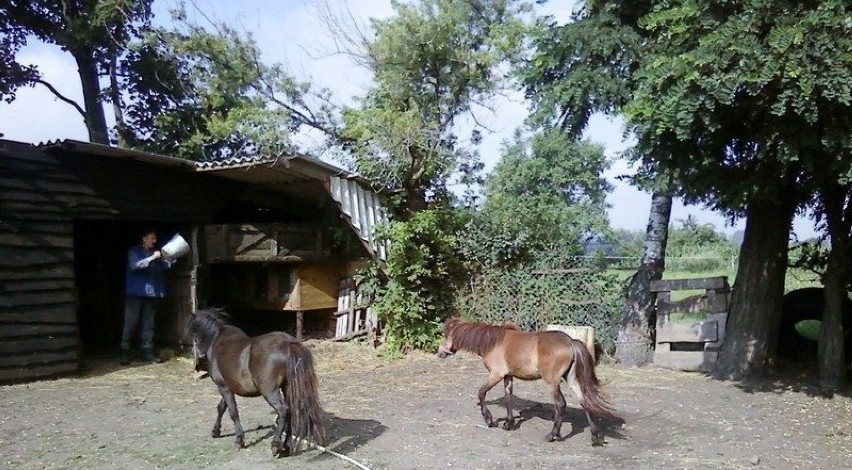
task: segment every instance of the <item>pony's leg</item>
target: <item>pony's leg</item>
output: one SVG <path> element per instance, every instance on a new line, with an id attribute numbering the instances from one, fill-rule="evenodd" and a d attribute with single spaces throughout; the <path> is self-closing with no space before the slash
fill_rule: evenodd
<path id="1" fill-rule="evenodd" d="M 282 434 L 287 424 L 289 412 L 288 408 L 283 399 L 280 389 L 276 389 L 272 392 L 264 394 L 264 398 L 275 410 L 277 414 L 276 425 L 271 445 L 273 456 L 281 457 L 289 455 L 289 432 L 282 443 Z"/>
<path id="2" fill-rule="evenodd" d="M 588 420 L 591 437 L 592 445 L 595 446 L 604 444 L 604 436 L 598 426 L 593 419 L 588 411 L 584 408 Z M 574 373 L 574 367 L 572 366 L 571 370 L 566 374 L 568 382 L 572 390 L 579 400 L 581 406 L 585 402 L 583 393 L 579 383 Z"/>
<path id="3" fill-rule="evenodd" d="M 567 403 L 561 391 L 559 382 L 558 380 L 550 383 L 551 389 L 551 394 L 554 401 L 555 411 L 553 428 L 550 433 L 545 437 L 547 441 L 552 442 L 561 439 L 561 427 Z"/>
<path id="4" fill-rule="evenodd" d="M 234 424 L 235 432 L 235 442 L 238 449 L 245 447 L 245 441 L 244 432 L 240 421 L 236 403 L 235 396 L 232 392 L 225 387 L 221 386 L 220 385 L 219 390 L 227 407 L 228 413 Z"/>
<path id="5" fill-rule="evenodd" d="M 513 429 L 515 424 L 512 407 L 513 397 L 513 379 L 511 375 L 508 375 L 503 378 L 505 397 L 505 401 L 507 412 L 507 418 L 503 425 L 503 429 L 508 431 Z"/>
<path id="6" fill-rule="evenodd" d="M 211 435 L 213 438 L 217 438 L 221 437 L 221 424 L 222 418 L 227 407 L 224 397 L 223 397 L 217 406 L 217 417 L 212 430 Z"/>
<path id="7" fill-rule="evenodd" d="M 482 415 L 486 423 L 490 427 L 494 427 L 497 425 L 486 405 L 485 399 L 487 392 L 493 388 L 502 378 L 500 375 L 492 373 L 487 379 L 485 384 L 480 387 L 478 394 L 479 403 Z"/>

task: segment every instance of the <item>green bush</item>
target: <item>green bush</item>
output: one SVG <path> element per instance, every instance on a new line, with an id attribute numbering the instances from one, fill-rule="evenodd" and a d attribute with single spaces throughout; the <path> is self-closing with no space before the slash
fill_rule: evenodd
<path id="1" fill-rule="evenodd" d="M 374 309 L 382 323 L 387 348 L 392 351 L 405 352 L 413 348 L 424 349 L 434 348 L 439 338 L 443 323 L 452 313 L 455 286 L 464 273 L 463 267 L 455 250 L 456 242 L 455 229 L 459 223 L 457 215 L 441 209 L 419 211 L 405 222 L 392 222 L 385 235 L 391 242 L 387 265 L 388 283 L 374 291 L 376 298 Z"/>

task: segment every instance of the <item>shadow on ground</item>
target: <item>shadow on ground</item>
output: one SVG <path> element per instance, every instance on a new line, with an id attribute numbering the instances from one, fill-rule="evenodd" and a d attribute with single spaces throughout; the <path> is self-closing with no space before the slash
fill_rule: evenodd
<path id="1" fill-rule="evenodd" d="M 341 454 L 347 454 L 355 450 L 380 436 L 388 430 L 387 426 L 383 425 L 378 421 L 371 419 L 350 419 L 338 417 L 331 413 L 326 413 L 326 432 L 327 448 L 332 451 Z M 322 453 L 310 459 L 312 461 L 333 458 L 330 454 Z"/>
<path id="2" fill-rule="evenodd" d="M 534 418 L 538 418 L 552 424 L 554 417 L 554 405 L 525 399 L 513 396 L 513 408 L 515 416 L 515 429 L 520 428 L 526 422 Z M 585 432 L 589 426 L 585 411 L 577 406 L 572 406 L 570 402 L 563 417 L 562 438 L 559 440 L 565 440 Z M 615 421 L 603 420 L 595 420 L 606 436 L 621 440 L 626 438 L 622 431 L 623 418 Z M 496 409 L 491 409 L 493 416 L 500 416 L 502 411 L 503 417 L 496 420 L 500 426 L 505 420 L 505 402 L 503 397 L 485 402 Z M 570 426 L 570 432 L 566 433 L 566 426 Z"/>

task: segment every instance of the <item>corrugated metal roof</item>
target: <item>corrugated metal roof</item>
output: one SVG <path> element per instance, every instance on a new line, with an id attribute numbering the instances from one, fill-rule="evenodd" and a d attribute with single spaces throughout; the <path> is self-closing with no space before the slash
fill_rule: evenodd
<path id="1" fill-rule="evenodd" d="M 109 157 L 127 158 L 139 161 L 169 166 L 174 166 L 188 168 L 196 168 L 196 163 L 191 161 L 147 152 L 92 143 L 66 139 L 62 140 L 51 141 L 37 145 L 37 147 L 42 148 L 48 151 L 56 149 L 60 149 L 77 152 L 85 154 Z"/>
<path id="2" fill-rule="evenodd" d="M 203 170 L 214 169 L 245 167 L 249 167 L 257 165 L 265 165 L 274 164 L 280 159 L 276 158 L 256 156 L 252 157 L 234 157 L 222 160 L 196 162 L 197 167 Z"/>
<path id="3" fill-rule="evenodd" d="M 388 216 L 377 195 L 363 185 L 352 179 L 343 178 L 332 176 L 329 180 L 329 192 L 334 200 L 338 203 L 344 217 L 355 231 L 365 246 L 374 256 L 383 261 L 387 260 L 388 243 L 378 238 L 375 233 L 377 226 L 388 224 Z"/>

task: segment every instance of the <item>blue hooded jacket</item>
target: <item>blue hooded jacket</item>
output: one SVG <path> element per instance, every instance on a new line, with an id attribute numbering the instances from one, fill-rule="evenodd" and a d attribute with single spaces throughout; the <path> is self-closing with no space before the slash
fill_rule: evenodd
<path id="1" fill-rule="evenodd" d="M 128 260 L 126 272 L 126 295 L 137 297 L 162 298 L 166 295 L 165 270 L 171 268 L 172 263 L 165 261 L 162 257 L 149 263 L 146 258 L 151 255 L 143 248 L 137 245 L 131 248 L 128 252 Z"/>

